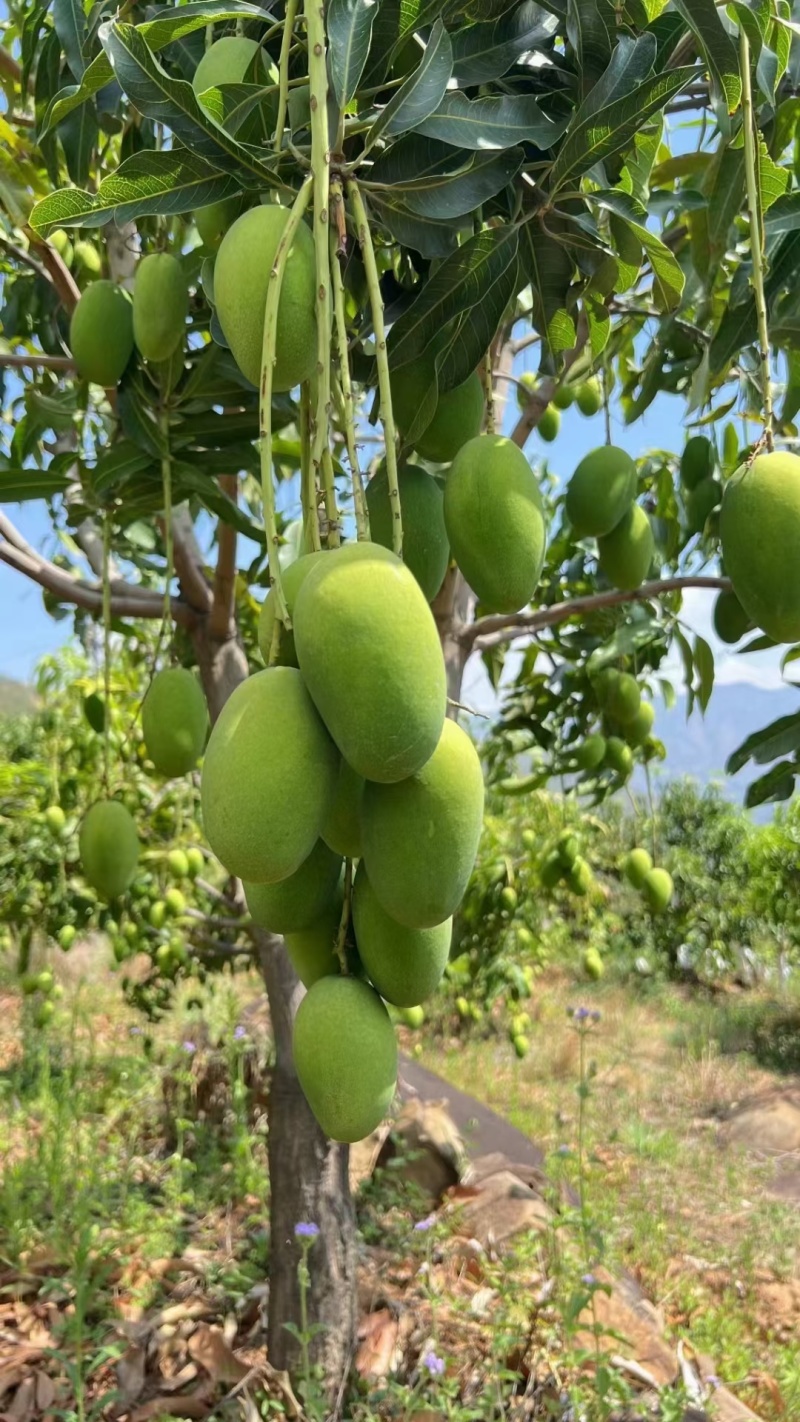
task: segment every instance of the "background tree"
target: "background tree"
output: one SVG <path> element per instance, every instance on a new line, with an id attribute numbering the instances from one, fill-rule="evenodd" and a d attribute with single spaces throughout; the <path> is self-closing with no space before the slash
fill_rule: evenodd
<path id="1" fill-rule="evenodd" d="M 795 186 L 797 27 L 785 0 L 719 8 L 710 1 L 612 0 L 445 0 L 410 8 L 397 0 L 278 4 L 270 13 L 243 0 L 129 7 L 22 4 L 9 5 L 0 69 L 6 101 L 0 174 L 6 436 L 0 471 L 0 500 L 45 499 L 53 522 L 53 558 L 28 545 L 7 513 L 0 514 L 0 559 L 43 587 L 50 607 L 100 617 L 125 636 L 143 619 L 171 624 L 171 656 L 199 668 L 213 719 L 258 657 L 253 633 L 256 594 L 271 581 L 280 600 L 279 546 L 293 508 L 332 545 L 358 512 L 359 448 L 380 408 L 391 499 L 396 500 L 396 451 L 389 372 L 426 367 L 427 410 L 480 367 L 488 397 L 486 419 L 522 448 L 554 398 L 567 399 L 595 377 L 632 423 L 663 390 L 676 395 L 676 409 L 715 436 L 719 471 L 729 473 L 751 441 L 725 419 L 737 409 L 759 435 L 793 437 L 800 386 L 795 354 L 798 198 Z M 680 647 L 690 694 L 705 710 L 713 684 L 713 658 L 703 638 L 688 639 L 681 622 L 681 591 L 688 586 L 729 587 L 718 570 L 715 507 L 722 489 L 711 466 L 702 496 L 679 479 L 674 453 L 643 458 L 638 483 L 657 541 L 654 574 L 632 590 L 615 588 L 596 565 L 594 545 L 574 536 L 557 493 L 547 561 L 534 609 L 485 615 L 454 566 L 434 603 L 455 704 L 467 658 L 479 652 L 496 679 L 509 642 L 526 639 L 522 669 L 504 711 L 505 748 L 492 771 L 506 779 L 515 756 L 537 746 L 542 776 L 570 769 L 570 752 L 600 715 L 596 673 L 613 664 L 658 685 L 669 646 Z M 297 1085 L 288 1042 L 300 989 L 279 944 L 260 945 L 277 1051 L 271 1097 L 271 1359 L 290 1365 L 295 1343 L 283 1324 L 297 1318 L 295 1223 L 309 1217 L 321 1227 L 312 1280 L 312 1315 L 329 1375 L 341 1373 L 352 1338 L 354 1252 L 345 1149 L 324 1140 Z M 312 208 L 320 308 L 317 379 L 300 394 L 261 399 L 227 350 L 214 307 L 213 251 L 199 244 L 192 213 L 218 203 L 249 205 L 265 195 Z M 130 287 L 139 253 L 177 255 L 191 291 L 186 347 L 163 363 L 132 358 L 112 390 L 77 378 L 68 325 L 81 291 L 102 275 Z M 231 32 L 257 40 L 278 71 L 265 77 L 257 57 L 240 81 L 194 90 L 190 81 L 209 41 Z M 540 347 L 540 376 L 514 422 L 503 410 L 518 354 L 535 340 Z M 796 762 L 781 758 L 753 798 L 791 794 Z M 760 762 L 798 749 L 799 724 L 754 746 Z M 769 339 L 784 358 L 786 381 L 779 417 L 772 411 Z M 621 771 L 607 767 L 580 787 L 598 798 L 621 783 Z M 664 124 L 677 111 L 700 115 L 689 142 Z M 273 471 L 283 495 L 274 511 Z"/>

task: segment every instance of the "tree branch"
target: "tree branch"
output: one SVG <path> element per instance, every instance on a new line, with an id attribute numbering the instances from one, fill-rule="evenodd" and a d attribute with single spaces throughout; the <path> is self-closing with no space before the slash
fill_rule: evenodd
<path id="1" fill-rule="evenodd" d="M 0 353 L 0 367 L 40 369 L 50 369 L 58 371 L 71 372 L 76 370 L 75 362 L 71 357 L 63 356 L 49 356 L 37 353 L 29 354 L 14 354 Z"/>
<path id="2" fill-rule="evenodd" d="M 237 537 L 236 529 L 221 520 L 218 524 L 218 552 L 213 587 L 212 605 L 209 620 L 210 634 L 220 639 L 235 633 L 235 619 L 234 615 L 235 601 Z M 236 475 L 224 475 L 219 478 L 220 489 L 236 503 L 238 495 L 238 480 Z"/>
<path id="3" fill-rule="evenodd" d="M 212 593 L 206 577 L 202 555 L 196 537 L 191 517 L 185 508 L 179 507 L 173 512 L 173 546 L 175 570 L 183 596 L 196 614 L 208 615 L 212 608 Z"/>
<path id="4" fill-rule="evenodd" d="M 500 645 L 545 627 L 557 625 L 573 617 L 590 613 L 600 608 L 655 599 L 670 592 L 693 588 L 703 588 L 732 591 L 730 579 L 719 576 L 677 576 L 672 578 L 650 581 L 631 591 L 610 590 L 569 600 L 533 612 L 524 610 L 513 614 L 488 615 L 460 628 L 456 635 L 459 642 L 471 651 L 480 651 Z"/>
<path id="5" fill-rule="evenodd" d="M 529 436 L 538 423 L 554 392 L 559 381 L 552 376 L 544 380 L 531 394 L 527 404 L 521 413 L 509 437 L 522 449 Z M 576 344 L 565 356 L 562 377 L 580 356 L 588 340 L 589 328 L 585 315 L 582 311 L 578 323 Z"/>
<path id="6" fill-rule="evenodd" d="M 42 265 L 55 288 L 67 312 L 71 314 L 81 296 L 81 292 L 69 270 L 58 252 L 49 243 L 27 226 L 24 231 L 28 240 L 40 255 Z"/>
<path id="7" fill-rule="evenodd" d="M 98 615 L 102 612 L 102 585 L 79 579 L 39 555 L 18 535 L 16 542 L 4 537 L 0 538 L 0 561 L 17 570 L 52 594 L 60 601 L 74 604 Z M 163 616 L 163 600 L 161 596 L 125 583 L 116 582 L 112 587 L 111 605 L 113 614 L 120 617 L 147 618 L 159 618 Z M 179 599 L 172 599 L 172 614 L 175 621 L 185 626 L 192 626 L 198 615 L 188 604 Z"/>

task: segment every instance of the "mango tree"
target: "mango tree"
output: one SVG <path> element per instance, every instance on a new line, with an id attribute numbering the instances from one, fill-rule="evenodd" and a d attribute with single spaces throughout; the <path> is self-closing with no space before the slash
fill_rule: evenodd
<path id="1" fill-rule="evenodd" d="M 393 924 L 406 908 L 392 897 L 390 803 L 429 804 L 444 715 L 458 716 L 464 665 L 479 652 L 496 678 L 509 642 L 524 641 L 523 664 L 504 714 L 505 750 L 489 772 L 513 780 L 515 755 L 537 748 L 534 776 L 573 771 L 582 789 L 602 796 L 655 751 L 638 677 L 654 690 L 669 646 L 680 647 L 690 695 L 705 710 L 714 680 L 710 646 L 683 629 L 680 597 L 687 586 L 719 588 L 729 599 L 726 627 L 790 643 L 800 634 L 798 465 L 772 445 L 793 439 L 800 380 L 795 354 L 799 200 L 795 186 L 797 27 L 787 0 L 718 6 L 711 0 L 441 0 L 411 6 L 398 0 L 279 0 L 271 10 L 245 0 L 137 5 L 10 4 L 0 65 L 5 98 L 0 175 L 5 426 L 0 502 L 44 501 L 54 534 L 52 558 L 28 543 L 7 511 L 0 514 L 0 559 L 42 587 L 49 607 L 103 620 L 108 648 L 145 618 L 165 626 L 157 676 L 168 709 L 153 721 L 189 738 L 175 761 L 150 737 L 147 750 L 167 775 L 199 749 L 197 702 L 162 673 L 197 666 L 214 730 L 203 770 L 206 831 L 233 876 L 282 877 L 258 856 L 257 780 L 238 767 L 236 796 L 251 798 L 242 864 L 225 839 L 238 807 L 226 795 L 236 730 L 224 708 L 260 700 L 265 677 L 288 670 L 310 739 L 293 738 L 290 717 L 261 718 L 265 761 L 308 765 L 267 811 L 278 844 L 281 814 L 308 818 L 283 874 L 328 812 L 338 755 L 367 782 L 362 820 L 369 884 Z M 346 1146 L 327 1140 L 299 1085 L 290 1039 L 304 988 L 282 943 L 265 929 L 257 936 L 276 1043 L 270 1115 L 270 1355 L 278 1367 L 294 1363 L 299 1223 L 317 1225 L 310 1307 L 316 1353 L 329 1379 L 341 1377 L 353 1338 L 355 1253 Z M 664 392 L 696 432 L 689 447 L 632 459 L 610 441 L 576 471 L 567 494 L 521 453 L 537 426 L 552 441 L 563 409 L 618 411 L 631 424 Z M 781 756 L 756 794 L 791 794 L 800 739 L 795 718 L 748 749 L 760 764 Z M 353 852 L 347 850 L 337 963 L 346 970 Z M 343 560 L 340 548 L 370 535 L 392 555 Z M 469 872 L 471 827 L 451 865 L 455 885 Z M 538 345 L 538 376 L 520 380 L 518 356 Z M 773 407 L 774 350 L 786 377 L 779 417 Z M 434 856 L 457 838 L 445 804 Z M 411 932 L 434 929 L 448 904 L 425 909 Z M 722 550 L 733 587 L 718 565 L 723 476 Z"/>

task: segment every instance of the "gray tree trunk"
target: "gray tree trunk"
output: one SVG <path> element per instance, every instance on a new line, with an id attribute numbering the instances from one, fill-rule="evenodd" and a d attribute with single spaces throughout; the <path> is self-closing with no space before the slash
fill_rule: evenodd
<path id="1" fill-rule="evenodd" d="M 448 703 L 448 716 L 457 720 L 464 672 L 470 653 L 458 639 L 459 628 L 469 623 L 473 617 L 475 605 L 475 597 L 459 570 L 454 565 L 449 568 L 441 589 L 432 605 L 442 647 L 446 671 Z"/>
<path id="2" fill-rule="evenodd" d="M 259 944 L 259 959 L 269 1001 L 275 1052 L 269 1103 L 270 1244 L 269 1269 L 268 1354 L 273 1367 L 295 1373 L 298 1360 L 298 1342 L 285 1325 L 301 1323 L 298 1265 L 300 1253 L 294 1227 L 302 1221 L 317 1224 L 320 1233 L 312 1248 L 307 1309 L 308 1325 L 317 1329 L 310 1347 L 311 1360 L 321 1366 L 329 1393 L 337 1389 L 351 1361 L 355 1331 L 355 1222 L 349 1187 L 347 1147 L 328 1142 L 311 1113 L 295 1073 L 292 1054 L 292 1021 L 304 992 L 281 939 L 264 933 Z M 213 722 L 227 699 L 249 672 L 242 643 L 231 629 L 221 636 L 213 635 L 208 618 L 203 618 L 193 633 L 193 643 Z"/>

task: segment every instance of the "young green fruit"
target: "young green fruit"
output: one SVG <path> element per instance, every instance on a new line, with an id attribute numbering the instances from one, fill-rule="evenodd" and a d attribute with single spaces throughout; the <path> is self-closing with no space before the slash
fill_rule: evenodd
<path id="1" fill-rule="evenodd" d="M 603 761 L 606 751 L 606 744 L 605 737 L 598 733 L 593 733 L 588 736 L 576 747 L 574 755 L 576 765 L 580 770 L 589 771 L 597 768 Z"/>
<path id="2" fill-rule="evenodd" d="M 557 438 L 560 428 L 560 413 L 555 404 L 550 403 L 545 408 L 539 418 L 536 428 L 538 435 L 546 442 L 551 443 Z"/>
<path id="3" fill-rule="evenodd" d="M 102 898 L 112 900 L 126 891 L 134 876 L 139 856 L 139 840 L 134 821 L 125 806 L 115 800 L 99 800 L 91 807 L 82 821 L 79 834 L 79 852 L 84 877 Z"/>
<path id="4" fill-rule="evenodd" d="M 115 387 L 120 379 L 132 354 L 134 345 L 132 305 L 130 298 L 123 288 L 108 280 L 98 280 L 88 286 L 75 306 L 70 323 L 70 348 L 80 376 L 105 388 Z"/>
<path id="5" fill-rule="evenodd" d="M 535 848 L 537 843 L 537 837 L 534 831 L 528 829 L 522 830 L 521 841 L 524 848 L 531 850 Z"/>
<path id="6" fill-rule="evenodd" d="M 384 910 L 373 890 L 362 861 L 356 874 L 352 905 L 353 922 L 359 957 L 367 974 L 383 999 L 397 1006 L 412 1008 L 426 1000 L 438 987 L 448 960 L 452 935 L 452 918 L 429 929 L 411 929 L 394 921 Z"/>
<path id="7" fill-rule="evenodd" d="M 244 200 L 240 194 L 202 207 L 195 212 L 194 218 L 198 233 L 204 246 L 213 252 L 218 248 L 227 230 L 242 213 Z"/>
<path id="8" fill-rule="evenodd" d="M 294 618 L 295 645 L 303 677 L 321 717 L 349 766 L 364 779 L 390 784 L 414 775 L 432 756 L 441 735 L 446 706 L 445 670 L 436 624 L 415 578 L 402 563 L 378 545 L 358 544 L 328 554 L 309 572 L 296 598 Z"/>
<path id="9" fill-rule="evenodd" d="M 290 619 L 293 619 L 295 600 L 304 580 L 315 564 L 327 556 L 324 551 L 299 556 L 282 571 L 282 587 Z M 266 666 L 270 665 L 275 625 L 275 592 L 270 588 L 261 606 L 258 625 L 258 637 L 259 647 Z M 293 631 L 282 627 L 277 654 L 273 665 L 298 667 Z"/>
<path id="10" fill-rule="evenodd" d="M 133 327 L 135 344 L 144 360 L 159 362 L 168 360 L 184 341 L 189 304 L 188 286 L 181 262 L 172 254 L 164 252 L 149 254 L 140 260 L 136 269 L 133 298 Z"/>
<path id="11" fill-rule="evenodd" d="M 593 873 L 590 864 L 579 855 L 573 862 L 567 873 L 566 878 L 567 883 L 572 892 L 581 897 L 588 893 L 594 881 Z"/>
<path id="12" fill-rule="evenodd" d="M 582 964 L 583 970 L 587 977 L 594 981 L 598 980 L 603 976 L 604 970 L 604 965 L 601 956 L 596 948 L 590 947 L 584 951 L 582 958 Z"/>
<path id="13" fill-rule="evenodd" d="M 187 855 L 182 849 L 171 849 L 167 855 L 167 866 L 171 877 L 178 881 L 180 881 L 188 877 L 189 873 L 189 863 Z"/>
<path id="14" fill-rule="evenodd" d="M 181 890 L 176 887 L 171 887 L 166 890 L 164 900 L 167 912 L 172 917 L 180 917 L 185 913 L 187 905 L 185 897 Z"/>
<path id="15" fill-rule="evenodd" d="M 444 519 L 443 492 L 438 482 L 420 466 L 409 464 L 399 470 L 398 477 L 403 534 L 403 561 L 416 578 L 427 601 L 432 601 L 441 587 L 448 566 L 450 551 Z M 367 485 L 366 495 L 371 539 L 386 548 L 392 549 L 394 517 L 390 502 L 385 462 Z"/>
<path id="16" fill-rule="evenodd" d="M 208 711 L 206 701 L 197 676 L 187 668 L 165 668 L 156 673 L 146 694 L 142 708 L 142 729 L 148 755 L 159 773 L 169 778 L 185 775 L 195 768 L 204 747 L 208 730 Z"/>
<path id="17" fill-rule="evenodd" d="M 528 1054 L 530 1047 L 529 1040 L 524 1034 L 520 1033 L 513 1036 L 513 1045 L 515 1053 L 518 1058 L 522 1059 Z"/>
<path id="18" fill-rule="evenodd" d="M 480 377 L 475 372 L 460 385 L 439 395 L 428 425 L 411 443 L 421 457 L 433 463 L 449 463 L 465 443 L 479 433 L 483 419 L 484 393 Z M 433 363 L 423 358 L 391 372 L 391 384 L 393 412 L 398 430 L 405 438 L 413 428 L 420 411 L 428 400 L 436 378 Z"/>
<path id="19" fill-rule="evenodd" d="M 633 504 L 610 533 L 598 539 L 598 557 L 599 567 L 612 585 L 622 590 L 632 590 L 640 586 L 649 573 L 655 552 L 655 544 L 650 520 L 644 510 L 637 504 Z"/>
<path id="20" fill-rule="evenodd" d="M 731 645 L 737 643 L 752 629 L 754 625 L 734 592 L 721 591 L 716 599 L 713 614 L 713 624 L 715 633 L 721 642 Z"/>
<path id="21" fill-rule="evenodd" d="M 610 533 L 618 524 L 633 503 L 636 493 L 636 466 L 626 451 L 611 445 L 599 447 L 585 456 L 576 467 L 567 487 L 565 507 L 575 538 L 601 537 Z"/>
<path id="22" fill-rule="evenodd" d="M 229 84 L 250 82 L 266 87 L 277 85 L 279 77 L 276 67 L 255 40 L 242 36 L 226 36 L 217 40 L 205 50 L 198 64 L 192 79 L 193 90 L 198 97 L 206 90 Z M 277 93 L 264 96 L 264 111 L 265 123 L 274 125 L 277 114 Z M 252 78 L 248 80 L 248 72 L 253 70 Z"/>
<path id="23" fill-rule="evenodd" d="M 151 906 L 148 913 L 148 920 L 151 926 L 157 930 L 159 930 L 163 927 L 167 917 L 167 906 L 164 900 L 157 900 Z"/>
<path id="24" fill-rule="evenodd" d="M 553 395 L 552 404 L 559 410 L 563 412 L 571 407 L 575 400 L 575 385 L 563 384 L 557 387 Z"/>
<path id="25" fill-rule="evenodd" d="M 293 874 L 280 882 L 269 884 L 243 883 L 248 910 L 256 924 L 276 934 L 295 932 L 308 928 L 321 917 L 335 897 L 342 872 L 342 857 L 336 854 L 320 839 L 308 857 Z"/>
<path id="26" fill-rule="evenodd" d="M 415 1005 L 403 1010 L 400 1015 L 403 1023 L 413 1030 L 419 1030 L 424 1023 L 425 1018 L 424 1009 L 419 1005 Z"/>
<path id="27" fill-rule="evenodd" d="M 651 734 L 655 717 L 655 710 L 652 703 L 648 701 L 642 701 L 634 718 L 624 725 L 623 731 L 624 737 L 629 744 L 636 747 L 644 746 Z"/>
<path id="28" fill-rule="evenodd" d="M 456 998 L 455 1005 L 458 1016 L 462 1020 L 469 1019 L 471 1015 L 469 1002 L 465 997 L 461 996 Z"/>
<path id="29" fill-rule="evenodd" d="M 374 989 L 354 977 L 324 977 L 317 980 L 300 1003 L 294 1024 L 293 1053 L 298 1079 L 311 1108 L 324 1133 L 332 1140 L 353 1143 L 366 1138 L 388 1114 L 394 1097 L 397 1073 L 397 1049 L 393 1027 L 386 1009 Z"/>
<path id="30" fill-rule="evenodd" d="M 296 669 L 277 667 L 253 674 L 230 695 L 212 731 L 204 759 L 201 796 L 204 827 L 211 848 L 231 874 L 255 883 L 275 883 L 295 872 L 313 850 L 332 801 L 338 769 L 338 754 Z"/>
<path id="31" fill-rule="evenodd" d="M 59 945 L 64 952 L 68 952 L 73 945 L 77 935 L 77 931 L 74 925 L 68 924 L 64 924 L 58 932 L 57 939 Z"/>
<path id="32" fill-rule="evenodd" d="M 783 451 L 758 455 L 749 466 L 742 466 L 726 484 L 721 510 L 720 532 L 724 564 L 740 603 L 753 623 L 776 642 L 797 642 L 800 638 L 800 457 Z"/>
<path id="33" fill-rule="evenodd" d="M 672 898 L 674 886 L 670 874 L 662 868 L 655 867 L 649 870 L 645 876 L 642 885 L 642 894 L 651 912 L 656 915 L 665 912 Z"/>
<path id="34" fill-rule="evenodd" d="M 556 850 L 562 865 L 566 869 L 570 869 L 577 859 L 579 854 L 579 841 L 577 836 L 573 831 L 566 829 L 560 834 L 557 841 Z"/>
<path id="35" fill-rule="evenodd" d="M 628 673 L 621 673 L 612 668 L 606 670 L 598 681 L 598 691 L 601 703 L 608 714 L 613 720 L 623 725 L 633 722 L 639 713 L 641 706 L 641 693 L 638 684 L 633 676 Z"/>
<path id="36" fill-rule="evenodd" d="M 66 817 L 64 812 L 60 805 L 55 804 L 47 807 L 44 814 L 46 824 L 49 830 L 55 835 L 60 836 L 64 831 L 66 824 Z"/>
<path id="37" fill-rule="evenodd" d="M 542 569 L 547 541 L 542 499 L 535 477 L 522 451 L 508 438 L 484 433 L 466 443 L 454 459 L 446 480 L 444 496 L 444 517 L 452 553 L 467 582 L 487 609 L 498 612 L 514 612 L 526 605 L 534 594 Z"/>
<path id="38" fill-rule="evenodd" d="M 298 976 L 305 987 L 309 989 L 320 977 L 341 975 L 341 964 L 336 952 L 336 945 L 341 923 L 343 904 L 343 887 L 339 885 L 333 897 L 327 904 L 318 918 L 306 928 L 285 934 L 285 942 L 288 954 Z M 357 972 L 359 965 L 352 953 L 347 953 L 350 971 Z"/>
<path id="39" fill-rule="evenodd" d="M 518 896 L 516 890 L 511 886 L 505 886 L 500 890 L 499 901 L 502 909 L 512 914 L 516 909 L 518 905 Z"/>
<path id="40" fill-rule="evenodd" d="M 680 467 L 680 480 L 686 490 L 693 490 L 713 475 L 715 460 L 714 446 L 706 436 L 696 434 L 688 440 L 682 453 Z"/>
<path id="41" fill-rule="evenodd" d="M 363 860 L 373 890 L 386 912 L 397 922 L 411 928 L 429 928 L 448 920 L 461 901 L 474 865 L 482 827 L 484 791 L 480 761 L 468 735 L 453 720 L 445 720 L 435 752 L 416 774 L 393 785 L 366 783 L 362 807 Z"/>
<path id="42" fill-rule="evenodd" d="M 634 889 L 641 890 L 647 876 L 653 867 L 652 860 L 648 852 L 640 846 L 630 851 L 623 861 L 623 872 L 628 881 Z"/>
<path id="43" fill-rule="evenodd" d="M 575 400 L 581 413 L 588 417 L 596 415 L 602 407 L 602 391 L 599 380 L 595 377 L 591 378 L 575 387 Z"/>
<path id="44" fill-rule="evenodd" d="M 548 891 L 554 889 L 561 880 L 564 873 L 564 867 L 558 853 L 554 850 L 547 854 L 540 867 L 540 879 L 543 887 Z"/>
<path id="45" fill-rule="evenodd" d="M 606 745 L 605 765 L 623 779 L 628 777 L 633 769 L 633 755 L 630 747 L 619 737 L 608 737 Z"/>
<path id="46" fill-rule="evenodd" d="M 188 864 L 188 871 L 191 878 L 194 879 L 203 872 L 205 865 L 205 859 L 201 850 L 196 847 L 191 847 L 186 852 L 186 856 Z"/>
<path id="47" fill-rule="evenodd" d="M 702 533 L 711 514 L 719 506 L 722 496 L 722 487 L 717 479 L 710 478 L 703 481 L 688 492 L 685 498 L 685 504 L 687 531 L 691 534 Z"/>
<path id="48" fill-rule="evenodd" d="M 290 211 L 277 203 L 256 206 L 238 217 L 223 238 L 214 266 L 214 295 L 217 315 L 227 342 L 242 373 L 257 388 L 260 383 L 264 320 L 271 269 Z M 273 392 L 289 391 L 311 376 L 316 366 L 316 288 L 314 242 L 309 226 L 300 223 L 285 265 L 277 313 L 276 356 L 273 372 Z"/>

